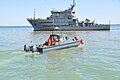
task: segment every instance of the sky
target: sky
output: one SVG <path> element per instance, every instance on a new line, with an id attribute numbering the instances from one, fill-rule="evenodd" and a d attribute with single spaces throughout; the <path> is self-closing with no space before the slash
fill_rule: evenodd
<path id="1" fill-rule="evenodd" d="M 36 12 L 36 18 L 45 18 L 50 16 L 51 14 L 51 12 L 50 12 L 52 9 L 61 10 L 67 9 L 72 4 L 72 0 L 0 0 L 0 26 L 31 26 L 27 20 L 25 19 L 29 18 L 33 18 L 33 13 L 35 8 Z M 76 12 L 76 17 L 80 18 L 79 19 L 79 21 L 85 20 L 87 18 L 91 20 L 91 21 L 95 20 L 97 22 L 95 23 L 105 24 L 109 24 L 109 22 L 110 20 L 111 24 L 119 24 L 120 22 L 120 0 L 75 0 L 76 2 L 75 10 Z"/>

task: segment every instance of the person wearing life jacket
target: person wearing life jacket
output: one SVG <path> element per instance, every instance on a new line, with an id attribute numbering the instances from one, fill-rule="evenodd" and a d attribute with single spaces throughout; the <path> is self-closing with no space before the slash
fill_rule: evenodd
<path id="1" fill-rule="evenodd" d="M 76 36 L 74 37 L 77 42 L 79 40 L 78 36 Z"/>
<path id="2" fill-rule="evenodd" d="M 54 38 L 49 37 L 48 42 L 48 44 L 49 46 L 54 45 L 56 44 L 56 40 L 52 39 Z"/>
<path id="3" fill-rule="evenodd" d="M 84 41 L 81 39 L 80 43 L 83 44 L 84 44 Z"/>
<path id="4" fill-rule="evenodd" d="M 43 47 L 47 47 L 48 45 L 48 41 L 45 41 L 44 45 L 43 43 Z"/>
<path id="5" fill-rule="evenodd" d="M 58 42 L 59 42 L 58 38 L 56 38 L 55 41 Z"/>
<path id="6" fill-rule="evenodd" d="M 51 46 L 52 38 L 50 36 L 48 39 L 48 45 Z"/>
<path id="7" fill-rule="evenodd" d="M 55 45 L 56 41 L 52 38 L 51 43 L 51 45 Z"/>

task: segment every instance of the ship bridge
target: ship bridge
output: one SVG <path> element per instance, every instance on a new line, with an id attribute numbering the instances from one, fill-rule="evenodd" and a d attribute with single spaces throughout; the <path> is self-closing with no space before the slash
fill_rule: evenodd
<path id="1" fill-rule="evenodd" d="M 73 0 L 73 5 L 71 5 L 68 9 L 62 10 L 51 10 L 51 16 L 46 18 L 49 20 L 54 22 L 53 23 L 56 25 L 75 25 L 77 20 L 76 21 L 74 17 L 76 16 L 72 15 L 76 13 L 72 11 L 74 10 L 73 9 L 75 6 L 75 0 Z"/>

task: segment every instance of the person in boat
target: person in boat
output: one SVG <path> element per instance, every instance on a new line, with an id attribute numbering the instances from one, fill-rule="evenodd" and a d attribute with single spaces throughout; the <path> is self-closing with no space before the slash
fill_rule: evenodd
<path id="1" fill-rule="evenodd" d="M 45 43 L 44 42 L 43 47 L 47 46 L 46 47 L 48 46 L 48 42 L 46 40 Z"/>
<path id="2" fill-rule="evenodd" d="M 57 41 L 57 40 L 52 37 L 49 37 L 48 40 L 48 46 L 55 45 Z"/>

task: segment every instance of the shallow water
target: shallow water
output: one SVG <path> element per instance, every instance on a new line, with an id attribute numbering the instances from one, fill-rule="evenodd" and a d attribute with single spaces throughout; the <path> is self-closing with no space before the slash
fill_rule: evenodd
<path id="1" fill-rule="evenodd" d="M 39 54 L 25 53 L 23 50 L 23 45 L 30 42 L 31 41 L 33 41 L 33 44 L 40 44 L 44 42 L 48 37 L 51 32 L 42 32 L 38 31 L 34 32 L 32 27 L 21 26 L 17 27 L 0 27 L 0 80 L 120 80 L 120 35 L 119 37 L 120 31 L 120 26 L 116 25 L 118 26 L 112 26 L 110 31 L 88 31 L 64 32 L 62 33 L 67 34 L 71 36 L 76 36 L 76 35 L 83 39 L 84 39 L 85 43 L 83 46 L 79 47 L 53 51 L 42 53 L 44 54 Z"/>

